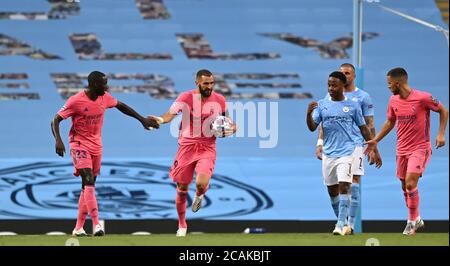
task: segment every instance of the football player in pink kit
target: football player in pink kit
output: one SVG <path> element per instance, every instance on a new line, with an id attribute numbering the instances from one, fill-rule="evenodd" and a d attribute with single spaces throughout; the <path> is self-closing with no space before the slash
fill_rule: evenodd
<path id="1" fill-rule="evenodd" d="M 440 122 L 439 131 L 435 143 L 437 149 L 445 145 L 445 133 L 448 117 L 448 112 L 444 106 L 429 93 L 413 89 L 408 84 L 408 76 L 406 71 L 402 68 L 393 68 L 387 74 L 387 83 L 389 88 L 393 95 L 389 101 L 387 115 L 387 119 L 384 124 L 382 129 L 373 140 L 367 142 L 368 146 L 367 152 L 373 148 L 375 144 L 383 139 L 393 128 L 397 122 L 397 167 L 396 174 L 401 182 L 408 211 L 408 219 L 406 227 L 403 234 L 408 235 L 414 235 L 418 229 L 425 225 L 419 214 L 419 201 L 418 180 L 422 175 L 431 156 L 432 152 L 430 138 L 430 110 L 440 113 Z"/>
<path id="2" fill-rule="evenodd" d="M 176 184 L 176 207 L 179 218 L 177 236 L 182 237 L 186 236 L 187 230 L 187 225 L 185 216 L 188 191 L 189 186 L 193 179 L 194 170 L 196 173 L 196 193 L 191 207 L 193 212 L 197 212 L 201 207 L 202 200 L 208 188 L 210 179 L 214 169 L 216 157 L 216 138 L 210 130 L 210 126 L 214 119 L 219 115 L 227 116 L 225 97 L 213 91 L 214 83 L 214 77 L 210 71 L 204 69 L 197 72 L 196 77 L 196 89 L 181 93 L 166 113 L 160 117 L 150 116 L 157 120 L 160 124 L 165 123 L 169 123 L 178 113 L 182 112 L 182 121 L 180 127 L 179 137 L 178 141 L 179 145 L 175 160 L 170 170 L 169 175 Z M 230 136 L 236 132 L 236 126 L 234 123 L 232 129 L 225 131 L 224 137 Z"/>
<path id="3" fill-rule="evenodd" d="M 55 116 L 52 122 L 52 132 L 56 141 L 56 153 L 63 158 L 65 151 L 65 147 L 60 135 L 59 125 L 62 120 L 72 117 L 72 126 L 69 133 L 69 138 L 70 152 L 74 166 L 74 175 L 82 177 L 82 190 L 79 198 L 77 223 L 72 233 L 75 236 L 85 236 L 86 234 L 83 227 L 88 213 L 93 221 L 95 236 L 104 236 L 104 231 L 102 227 L 99 223 L 98 212 L 98 206 L 95 194 L 95 184 L 96 178 L 100 171 L 102 152 L 101 132 L 105 110 L 109 108 L 115 107 L 123 113 L 133 117 L 140 121 L 145 129 L 154 128 L 158 128 L 159 124 L 155 120 L 144 118 L 131 108 L 125 104 L 120 102 L 108 93 L 107 78 L 102 72 L 94 71 L 88 75 L 88 89 L 79 92 L 68 99 L 66 103 Z"/>

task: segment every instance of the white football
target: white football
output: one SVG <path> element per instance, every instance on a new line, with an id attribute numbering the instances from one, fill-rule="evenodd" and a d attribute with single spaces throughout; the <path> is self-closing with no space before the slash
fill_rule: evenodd
<path id="1" fill-rule="evenodd" d="M 232 124 L 231 120 L 227 117 L 221 115 L 216 117 L 211 125 L 211 130 L 214 135 L 215 136 L 221 138 L 221 137 L 225 137 L 224 134 L 225 131 L 228 130 L 232 129 Z"/>

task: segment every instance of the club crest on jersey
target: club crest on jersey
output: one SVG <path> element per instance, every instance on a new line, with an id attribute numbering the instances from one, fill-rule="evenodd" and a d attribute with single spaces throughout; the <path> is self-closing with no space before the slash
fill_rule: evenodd
<path id="1" fill-rule="evenodd" d="M 346 113 L 349 112 L 350 108 L 346 106 L 344 106 L 342 110 L 342 111 Z"/>

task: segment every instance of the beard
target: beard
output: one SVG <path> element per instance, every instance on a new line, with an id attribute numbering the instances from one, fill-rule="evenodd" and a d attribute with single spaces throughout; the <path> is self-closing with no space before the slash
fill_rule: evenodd
<path id="1" fill-rule="evenodd" d="M 99 96 L 103 96 L 104 95 L 106 91 L 104 89 L 100 88 L 99 88 L 95 90 L 97 95 Z"/>
<path id="2" fill-rule="evenodd" d="M 212 93 L 212 89 L 203 89 L 200 87 L 199 86 L 199 91 L 202 96 L 202 97 L 206 98 L 210 97 Z"/>
<path id="3" fill-rule="evenodd" d="M 400 90 L 398 89 L 400 88 L 395 88 L 391 89 L 392 94 L 394 95 L 398 95 Z"/>

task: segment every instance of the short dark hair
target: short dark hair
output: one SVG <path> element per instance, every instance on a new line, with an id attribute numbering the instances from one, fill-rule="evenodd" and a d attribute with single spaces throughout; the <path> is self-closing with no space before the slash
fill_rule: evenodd
<path id="1" fill-rule="evenodd" d="M 339 71 L 335 71 L 333 72 L 328 76 L 331 77 L 332 77 L 340 79 L 343 83 L 344 84 L 348 83 L 347 82 L 346 76 L 341 72 Z"/>
<path id="2" fill-rule="evenodd" d="M 198 71 L 196 75 L 196 79 L 202 78 L 200 77 L 202 76 L 208 76 L 208 77 L 213 75 L 209 70 L 205 69 L 202 69 Z"/>
<path id="3" fill-rule="evenodd" d="M 398 79 L 398 78 L 407 80 L 408 79 L 408 75 L 405 69 L 400 67 L 396 67 L 398 68 L 394 68 L 388 71 L 387 76 L 389 76 L 393 78 Z"/>
<path id="4" fill-rule="evenodd" d="M 354 72 L 356 71 L 354 65 L 350 63 L 344 63 L 339 67 L 348 67 L 352 68 Z"/>
<path id="5" fill-rule="evenodd" d="M 103 79 L 106 75 L 103 73 L 99 71 L 92 71 L 88 76 L 88 82 L 89 86 L 93 86 L 97 83 L 99 83 L 103 82 Z"/>

